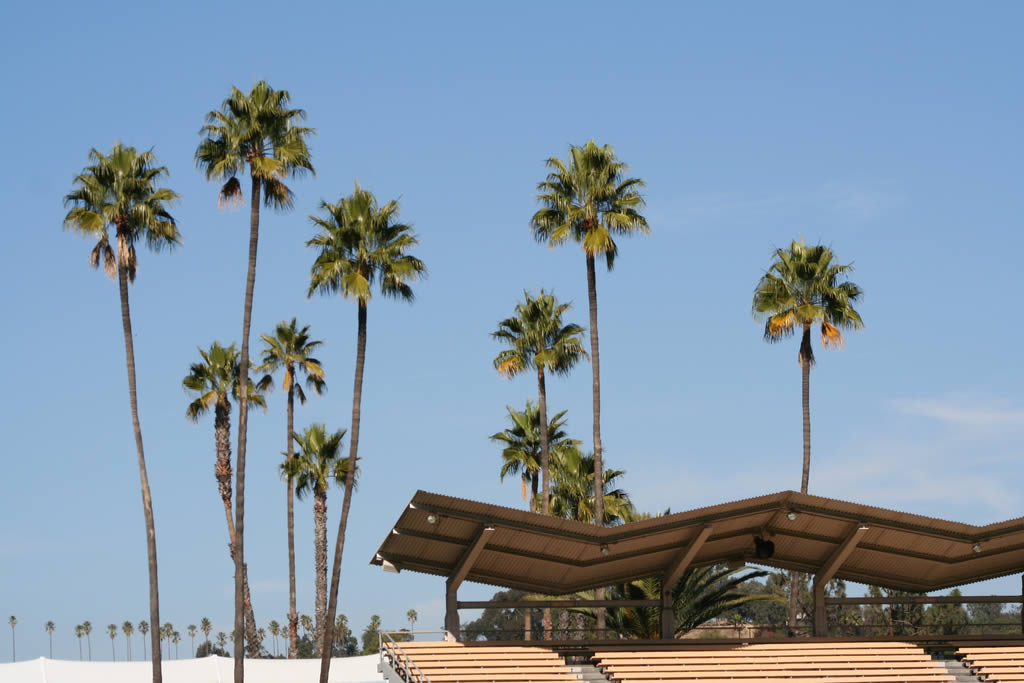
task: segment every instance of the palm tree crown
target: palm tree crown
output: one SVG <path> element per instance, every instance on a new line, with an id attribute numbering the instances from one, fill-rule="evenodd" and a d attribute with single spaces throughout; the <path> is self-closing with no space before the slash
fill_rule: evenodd
<path id="1" fill-rule="evenodd" d="M 799 327 L 807 332 L 802 340 L 799 360 L 813 366 L 815 361 L 809 333 L 810 326 L 820 325 L 821 344 L 826 348 L 843 346 L 843 339 L 840 329 L 856 330 L 863 327 L 863 320 L 853 306 L 864 294 L 859 286 L 845 279 L 853 270 L 853 266 L 834 263 L 834 255 L 830 248 L 820 245 L 807 246 L 801 240 L 792 242 L 789 249 L 777 249 L 774 254 L 775 260 L 756 286 L 752 306 L 754 317 L 765 320 L 764 339 L 773 343 L 792 336 Z"/>
<path id="2" fill-rule="evenodd" d="M 535 507 L 538 491 L 538 480 L 541 470 L 540 414 L 537 407 L 528 398 L 524 411 L 518 411 L 511 407 L 506 407 L 511 426 L 490 436 L 490 440 L 503 445 L 502 454 L 501 481 L 507 476 L 521 475 L 522 484 L 522 498 L 529 501 L 531 511 L 535 511 Z M 548 445 L 551 453 L 578 446 L 582 442 L 569 438 L 565 430 L 567 411 L 561 411 L 552 417 L 548 424 Z M 529 487 L 532 491 L 532 495 L 527 492 Z"/>
<path id="3" fill-rule="evenodd" d="M 618 159 L 610 145 L 597 146 L 592 139 L 583 146 L 570 146 L 568 164 L 554 156 L 545 162 L 550 170 L 546 179 L 538 184 L 538 199 L 543 206 L 533 216 L 531 225 L 535 239 L 555 247 L 571 239 L 581 245 L 588 256 L 604 256 L 608 269 L 612 269 L 618 251 L 613 237 L 650 232 L 647 220 L 637 211 L 646 205 L 639 191 L 646 184 L 640 179 L 623 177 L 629 166 Z"/>
<path id="4" fill-rule="evenodd" d="M 495 369 L 504 376 L 511 378 L 526 370 L 541 368 L 548 372 L 564 375 L 568 373 L 576 363 L 587 357 L 582 338 L 583 329 L 579 324 L 562 324 L 562 315 L 573 306 L 569 303 L 559 303 L 555 297 L 542 291 L 535 297 L 524 291 L 524 301 L 516 304 L 514 316 L 501 321 L 491 337 L 511 347 L 500 352 L 494 360 Z"/>
<path id="5" fill-rule="evenodd" d="M 239 371 L 240 367 L 240 356 L 233 343 L 226 348 L 215 340 L 208 350 L 198 349 L 202 362 L 191 364 L 189 374 L 182 380 L 183 387 L 198 396 L 186 407 L 186 418 L 195 423 L 214 406 L 220 404 L 229 406 L 229 397 L 237 400 L 240 393 Z M 256 386 L 249 380 L 249 403 L 265 408 L 266 402 L 260 391 L 263 385 Z"/>
<path id="6" fill-rule="evenodd" d="M 297 494 L 301 500 L 306 494 L 326 493 L 332 480 L 341 485 L 345 484 L 350 459 L 341 457 L 342 441 L 347 431 L 342 429 L 332 433 L 328 433 L 324 424 L 315 423 L 306 428 L 301 434 L 297 432 L 293 433 L 293 438 L 299 450 L 296 458 L 281 465 L 282 473 L 294 481 Z"/>
<path id="7" fill-rule="evenodd" d="M 306 139 L 316 133 L 314 129 L 295 125 L 306 118 L 305 110 L 289 108 L 291 96 L 287 90 L 275 90 L 262 80 L 254 85 L 248 94 L 234 87 L 220 109 L 209 112 L 200 134 L 205 136 L 198 147 L 195 156 L 197 166 L 204 171 L 208 180 L 224 180 L 220 195 L 223 203 L 236 203 L 242 198 L 242 187 L 237 177 L 248 167 L 251 175 L 263 191 L 265 205 L 274 208 L 291 208 L 294 194 L 283 182 L 285 178 L 314 172 Z"/>
<path id="8" fill-rule="evenodd" d="M 552 477 L 555 483 L 552 487 L 551 515 L 589 523 L 594 523 L 596 511 L 595 476 L 594 455 L 585 455 L 576 447 L 569 447 L 552 453 Z M 628 495 L 622 488 L 614 488 L 625 471 L 606 468 L 603 472 L 603 526 L 619 524 L 632 513 L 632 504 Z"/>
<path id="9" fill-rule="evenodd" d="M 322 201 L 320 207 L 326 216 L 310 216 L 310 220 L 322 231 L 306 244 L 321 250 L 311 270 L 310 297 L 315 291 L 324 294 L 337 293 L 365 304 L 372 298 L 372 286 L 376 281 L 383 296 L 410 301 L 415 297 L 409 284 L 426 275 L 426 267 L 420 259 L 405 253 L 419 242 L 410 225 L 398 223 L 399 205 L 394 199 L 381 207 L 373 194 L 355 183 L 354 193 L 334 204 Z"/>
<path id="10" fill-rule="evenodd" d="M 273 384 L 272 374 L 281 369 L 285 370 L 282 386 L 282 391 L 290 392 L 294 386 L 295 394 L 303 405 L 307 399 L 300 383 L 295 380 L 297 371 L 306 375 L 306 387 L 321 395 L 326 389 L 323 369 L 319 360 L 310 354 L 323 345 L 323 341 L 310 339 L 309 324 L 298 330 L 297 319 L 293 317 L 290 322 L 282 321 L 276 325 L 273 335 L 261 335 L 264 345 L 260 369 L 267 373 L 260 381 L 261 388 L 270 388 Z"/>
<path id="11" fill-rule="evenodd" d="M 112 278 L 117 274 L 118 265 L 124 267 L 129 281 L 134 281 L 137 271 L 136 242 L 143 241 L 154 251 L 179 245 L 181 240 L 174 218 L 167 211 L 168 206 L 180 197 L 170 189 L 156 187 L 157 182 L 168 173 L 166 168 L 155 166 L 155 157 L 152 151 L 138 152 L 135 148 L 117 143 L 107 156 L 93 148 L 89 154 L 90 163 L 74 180 L 76 186 L 64 199 L 65 205 L 70 207 L 64 222 L 66 228 L 97 240 L 88 262 L 95 268 L 102 262 L 107 275 Z M 111 247 L 108 231 L 112 226 L 115 230 L 117 252 Z"/>

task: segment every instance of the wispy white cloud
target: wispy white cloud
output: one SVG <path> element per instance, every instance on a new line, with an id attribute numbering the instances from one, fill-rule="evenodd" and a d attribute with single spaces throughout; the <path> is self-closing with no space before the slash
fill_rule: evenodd
<path id="1" fill-rule="evenodd" d="M 1024 407 L 1005 399 L 978 394 L 962 393 L 950 393 L 939 397 L 894 399 L 888 402 L 890 407 L 902 413 L 934 419 L 942 422 L 964 426 L 977 427 L 1024 427 Z"/>

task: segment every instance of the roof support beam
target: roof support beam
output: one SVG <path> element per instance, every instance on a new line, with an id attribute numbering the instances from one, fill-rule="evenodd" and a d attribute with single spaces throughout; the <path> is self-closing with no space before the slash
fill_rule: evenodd
<path id="1" fill-rule="evenodd" d="M 824 591 L 827 584 L 835 575 L 844 562 L 864 537 L 868 527 L 858 522 L 815 575 L 813 583 L 814 609 L 814 624 L 813 635 L 822 637 L 827 636 L 827 616 Z"/>
<path id="2" fill-rule="evenodd" d="M 675 628 L 672 600 L 672 591 L 674 586 L 694 560 L 697 554 L 712 532 L 712 524 L 705 524 L 695 537 L 691 540 L 683 551 L 675 557 L 666 569 L 662 579 L 661 612 L 661 639 L 673 639 Z"/>
<path id="3" fill-rule="evenodd" d="M 460 637 L 460 625 L 458 613 L 457 589 L 468 575 L 480 554 L 486 545 L 494 529 L 493 525 L 487 524 L 480 527 L 475 538 L 467 547 L 446 581 L 446 603 L 445 628 L 457 641 Z"/>

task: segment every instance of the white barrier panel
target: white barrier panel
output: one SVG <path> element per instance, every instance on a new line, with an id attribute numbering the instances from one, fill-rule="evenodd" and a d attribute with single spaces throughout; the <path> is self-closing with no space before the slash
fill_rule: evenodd
<path id="1" fill-rule="evenodd" d="M 41 658 L 22 662 L 0 664 L 0 683 L 146 683 L 152 680 L 152 667 L 150 662 L 86 662 Z M 320 661 L 316 659 L 289 660 L 281 659 L 246 659 L 245 664 L 245 679 L 247 683 L 316 683 L 319 678 Z M 211 656 L 201 659 L 165 660 L 161 663 L 164 683 L 233 683 L 234 660 L 226 657 Z M 377 671 L 378 655 L 332 659 L 329 683 L 370 683 L 385 680 Z"/>

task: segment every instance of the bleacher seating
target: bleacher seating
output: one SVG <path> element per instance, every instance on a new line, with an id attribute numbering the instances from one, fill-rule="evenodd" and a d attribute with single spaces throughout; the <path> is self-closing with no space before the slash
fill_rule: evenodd
<path id="1" fill-rule="evenodd" d="M 385 642 L 383 656 L 397 671 L 404 664 L 413 674 L 409 683 L 415 683 L 420 673 L 432 683 L 530 683 L 554 683 L 579 680 L 559 654 L 547 648 L 526 646 L 472 646 L 456 642 L 405 642 L 394 644 Z"/>
<path id="2" fill-rule="evenodd" d="M 807 642 L 765 643 L 729 647 L 689 645 L 670 649 L 660 646 L 643 649 L 601 650 L 594 655 L 594 663 L 610 680 L 622 683 L 648 683 L 652 681 L 740 681 L 746 683 L 915 683 L 950 682 L 954 680 L 941 663 L 933 660 L 921 647 L 902 642 Z"/>
<path id="3" fill-rule="evenodd" d="M 971 645 L 959 648 L 956 652 L 957 657 L 962 657 L 965 665 L 969 667 L 974 674 L 988 681 L 996 681 L 1017 682 L 1024 681 L 1024 647 Z"/>

